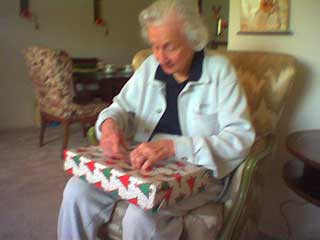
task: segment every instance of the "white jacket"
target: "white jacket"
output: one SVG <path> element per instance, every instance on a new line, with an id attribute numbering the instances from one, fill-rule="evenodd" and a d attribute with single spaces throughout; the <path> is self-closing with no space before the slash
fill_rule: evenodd
<path id="1" fill-rule="evenodd" d="M 235 71 L 227 59 L 221 56 L 205 56 L 203 60 L 202 75 L 198 81 L 189 81 L 178 97 L 178 114 L 182 136 L 163 134 L 156 134 L 153 138 L 168 138 L 173 139 L 177 158 L 196 164 L 201 165 L 213 171 L 213 176 L 217 178 L 224 177 L 240 164 L 247 154 L 255 138 L 254 130 L 250 122 L 245 95 L 238 83 Z M 124 131 L 127 137 L 135 142 L 144 142 L 149 140 L 155 127 L 166 109 L 165 86 L 163 82 L 154 79 L 156 70 L 159 64 L 153 55 L 150 55 L 114 99 L 112 104 L 101 112 L 96 123 L 97 136 L 100 140 L 101 134 L 100 126 L 106 118 L 113 118 Z"/>

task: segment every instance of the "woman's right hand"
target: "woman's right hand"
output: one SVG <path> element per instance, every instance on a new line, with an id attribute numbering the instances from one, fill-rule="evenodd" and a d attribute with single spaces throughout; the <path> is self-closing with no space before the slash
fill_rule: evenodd
<path id="1" fill-rule="evenodd" d="M 116 122 L 112 119 L 110 118 L 106 120 L 102 124 L 101 128 L 102 132 L 102 136 L 100 142 L 100 146 L 104 152 L 104 153 L 107 157 L 124 160 L 128 158 L 129 154 L 128 144 L 127 143 L 125 139 L 124 135 L 122 131 L 118 126 Z"/>

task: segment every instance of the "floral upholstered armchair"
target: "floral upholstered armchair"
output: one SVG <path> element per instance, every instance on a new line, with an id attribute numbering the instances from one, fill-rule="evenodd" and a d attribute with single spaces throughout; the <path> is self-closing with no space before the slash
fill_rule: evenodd
<path id="1" fill-rule="evenodd" d="M 193 224 L 196 218 L 204 218 L 211 217 L 215 223 L 215 239 L 225 240 L 230 239 L 240 239 L 247 240 L 256 239 L 258 218 L 261 208 L 261 204 L 258 197 L 261 192 L 261 182 L 259 177 L 263 160 L 270 156 L 277 139 L 277 125 L 293 82 L 293 78 L 295 73 L 295 62 L 294 58 L 288 55 L 277 53 L 236 51 L 225 51 L 221 52 L 209 50 L 209 54 L 218 54 L 223 55 L 231 61 L 235 67 L 238 75 L 238 78 L 245 90 L 247 96 L 252 119 L 257 135 L 256 140 L 248 156 L 243 162 L 234 172 L 230 182 L 228 190 L 224 198 L 223 203 L 210 203 L 188 213 L 184 218 L 184 225 Z M 121 223 L 128 203 L 124 201 L 120 201 L 115 209 L 111 222 L 104 224 L 100 229 L 98 235 L 103 239 L 121 239 Z M 136 70 L 146 57 L 152 53 L 149 49 L 139 51 L 134 57 L 132 64 Z M 88 133 L 91 142 L 97 144 L 95 137 L 94 129 L 92 127 Z M 181 239 L 187 239 L 187 232 Z"/>
<path id="2" fill-rule="evenodd" d="M 75 122 L 80 122 L 85 125 L 86 124 L 93 125 L 96 120 L 98 113 L 108 105 L 101 102 L 95 102 L 84 105 L 80 105 L 73 102 L 74 96 L 72 77 L 73 70 L 71 57 L 64 51 L 60 50 L 54 50 L 46 47 L 38 46 L 33 46 L 23 50 L 23 52 L 31 79 L 35 90 L 40 112 L 41 129 L 40 132 L 40 145 L 42 147 L 46 125 L 51 121 L 57 121 L 62 123 L 64 129 L 62 149 L 63 150 L 67 147 L 69 132 L 69 125 Z"/>

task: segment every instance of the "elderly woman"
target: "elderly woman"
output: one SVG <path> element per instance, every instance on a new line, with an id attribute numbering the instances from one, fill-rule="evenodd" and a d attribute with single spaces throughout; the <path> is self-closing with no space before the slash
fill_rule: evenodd
<path id="1" fill-rule="evenodd" d="M 246 99 L 238 83 L 234 68 L 221 56 L 207 56 L 204 50 L 208 39 L 208 33 L 201 20 L 195 2 L 183 0 L 158 0 L 141 12 L 140 19 L 143 37 L 150 43 L 153 53 L 135 73 L 122 90 L 114 99 L 113 104 L 101 112 L 96 124 L 97 135 L 100 140 L 100 145 L 107 156 L 121 160 L 129 158 L 134 168 L 145 169 L 157 162 L 166 160 L 171 157 L 203 166 L 212 171 L 212 178 L 206 190 L 182 201 L 177 205 L 163 209 L 154 215 L 134 205 L 129 205 L 123 220 L 123 239 L 179 239 L 183 229 L 182 216 L 189 210 L 200 206 L 210 201 L 219 201 L 226 186 L 229 175 L 241 162 L 245 157 L 254 140 L 255 134 L 249 119 Z M 112 196 L 72 176 L 66 186 L 59 217 L 58 239 L 95 239 L 98 227 L 103 223 L 109 221 L 116 201 Z M 211 239 L 212 233 L 209 222 L 198 222 L 193 228 L 187 230 L 199 239 Z M 141 143 L 130 152 L 129 147 L 133 142 Z"/>

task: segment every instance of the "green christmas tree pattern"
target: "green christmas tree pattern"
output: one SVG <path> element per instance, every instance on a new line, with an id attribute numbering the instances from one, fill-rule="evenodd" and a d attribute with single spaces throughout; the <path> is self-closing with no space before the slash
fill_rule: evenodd
<path id="1" fill-rule="evenodd" d="M 81 161 L 80 160 L 80 156 L 78 155 L 76 155 L 72 158 L 73 160 L 76 164 L 79 168 L 79 166 Z"/>
<path id="2" fill-rule="evenodd" d="M 104 176 L 110 181 L 110 177 L 112 176 L 111 170 L 112 172 L 112 168 L 106 168 L 102 170 Z"/>
<path id="3" fill-rule="evenodd" d="M 148 199 L 151 191 L 150 187 L 152 185 L 149 183 L 144 183 L 137 186 L 139 187 L 139 188 L 144 195 L 145 195 Z"/>

